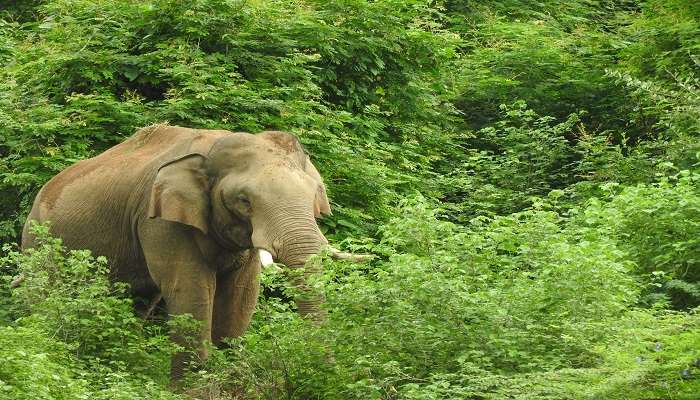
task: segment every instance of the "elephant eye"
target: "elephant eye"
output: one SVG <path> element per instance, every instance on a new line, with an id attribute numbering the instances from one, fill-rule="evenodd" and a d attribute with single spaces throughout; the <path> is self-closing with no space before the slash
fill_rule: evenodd
<path id="1" fill-rule="evenodd" d="M 236 199 L 244 206 L 248 208 L 251 207 L 251 203 L 249 199 L 244 195 L 242 194 L 240 194 L 236 196 Z"/>

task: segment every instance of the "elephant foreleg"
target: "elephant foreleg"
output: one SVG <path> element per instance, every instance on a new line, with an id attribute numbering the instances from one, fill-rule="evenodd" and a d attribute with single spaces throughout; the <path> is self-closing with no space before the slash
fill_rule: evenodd
<path id="1" fill-rule="evenodd" d="M 212 315 L 216 286 L 215 269 L 209 266 L 195 242 L 184 228 L 166 221 L 151 220 L 149 225 L 142 227 L 140 234 L 142 246 L 150 274 L 165 301 L 168 314 L 175 316 L 189 314 L 199 323 L 198 331 L 191 333 L 175 327 L 172 339 L 186 350 L 173 356 L 171 368 L 171 379 L 175 382 L 180 380 L 195 350 L 200 361 L 206 359 L 207 353 L 204 342 L 211 340 Z"/>
<path id="2" fill-rule="evenodd" d="M 203 267 L 199 274 L 174 279 L 174 284 L 164 284 L 161 290 L 169 314 L 173 316 L 188 314 L 192 316 L 200 325 L 197 331 L 193 332 L 184 331 L 176 327 L 172 336 L 174 341 L 185 348 L 186 352 L 178 353 L 173 356 L 171 367 L 171 379 L 176 382 L 181 379 L 188 364 L 192 359 L 192 351 L 196 351 L 198 361 L 204 361 L 208 355 L 204 342 L 211 340 L 211 329 L 215 283 L 214 274 L 208 274 L 209 268 Z"/>
<path id="3" fill-rule="evenodd" d="M 239 337 L 244 333 L 249 324 L 256 306 L 259 290 L 259 276 L 261 267 L 258 252 L 249 250 L 243 253 L 240 259 L 240 265 L 237 269 L 219 273 L 217 277 L 217 286 L 214 305 L 212 341 L 218 346 L 223 345 L 223 339 L 230 337 Z"/>

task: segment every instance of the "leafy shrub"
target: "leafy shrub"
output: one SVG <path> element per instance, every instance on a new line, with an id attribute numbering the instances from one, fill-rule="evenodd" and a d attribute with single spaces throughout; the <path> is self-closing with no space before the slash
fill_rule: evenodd
<path id="1" fill-rule="evenodd" d="M 697 396 L 700 385 L 700 323 L 697 310 L 689 314 L 679 313 L 662 313 L 657 315 L 641 313 L 632 314 L 627 322 L 629 325 L 622 331 L 616 344 L 604 354 L 605 360 L 601 372 L 607 370 L 616 370 L 615 374 L 601 374 L 602 380 L 595 388 L 591 397 L 617 399 L 646 399 L 667 397 L 690 400 Z"/>
<path id="2" fill-rule="evenodd" d="M 374 248 L 390 258 L 370 268 L 355 269 L 341 263 L 327 263 L 326 293 L 330 318 L 318 328 L 304 323 L 279 300 L 265 299 L 250 331 L 217 361 L 216 366 L 202 373 L 202 379 L 220 388 L 243 387 L 251 398 L 351 398 L 419 396 L 425 390 L 439 392 L 445 381 L 456 385 L 453 393 L 494 393 L 502 389 L 491 386 L 511 374 L 519 374 L 522 383 L 526 376 L 571 368 L 594 368 L 601 359 L 595 348 L 613 337 L 618 328 L 615 322 L 637 298 L 637 283 L 627 272 L 633 267 L 613 241 L 594 230 L 567 226 L 565 219 L 553 212 L 535 209 L 505 217 L 476 220 L 468 230 L 436 218 L 434 205 L 419 197 L 402 203 L 401 212 L 383 229 L 383 241 Z M 516 390 L 529 390 L 526 384 Z"/>
<path id="3" fill-rule="evenodd" d="M 41 329 L 69 346 L 77 357 L 88 362 L 103 362 L 113 368 L 134 371 L 158 379 L 163 372 L 161 367 L 169 357 L 168 339 L 158 334 L 156 326 L 150 327 L 135 315 L 132 302 L 128 295 L 128 286 L 121 283 L 109 283 L 107 260 L 103 257 L 93 258 L 88 251 L 71 251 L 67 253 L 60 239 L 50 238 L 47 227 L 35 226 L 34 230 L 38 236 L 38 246 L 23 253 L 10 252 L 6 260 L 19 267 L 19 272 L 26 278 L 13 294 L 18 304 L 24 325 Z"/>
<path id="4" fill-rule="evenodd" d="M 65 344 L 52 339 L 44 332 L 25 327 L 15 328 L 3 325 L 0 330 L 0 398 L 11 399 L 39 399 L 43 400 L 84 399 L 89 398 L 89 392 L 87 388 L 87 382 L 75 373 L 75 367 L 69 354 L 69 350 Z"/>
<path id="5" fill-rule="evenodd" d="M 564 188 L 575 181 L 575 167 L 579 156 L 569 142 L 570 138 L 577 135 L 580 122 L 579 114 L 571 114 L 566 121 L 557 123 L 553 117 L 539 115 L 521 100 L 509 106 L 500 106 L 503 119 L 478 131 L 464 142 L 465 153 L 459 165 L 450 164 L 442 182 L 445 200 L 455 204 L 457 214 L 452 216 L 464 222 L 476 215 L 502 215 L 522 210 L 531 204 L 533 197 L 547 195 L 551 190 Z"/>
<path id="6" fill-rule="evenodd" d="M 182 398 L 167 391 L 162 387 L 136 374 L 102 368 L 87 367 L 82 363 L 76 360 L 70 345 L 57 340 L 39 326 L 23 327 L 2 326 L 0 330 L 0 398 L 6 399 L 29 400 L 33 399 L 46 400 L 76 400 L 89 399 L 110 400 L 114 399 L 137 400 L 143 399 L 174 400 Z"/>
<path id="7" fill-rule="evenodd" d="M 645 277 L 651 285 L 647 290 L 647 301 L 652 302 L 659 299 L 653 294 L 664 294 L 675 308 L 691 308 L 700 305 L 700 270 L 697 265 L 700 258 L 700 193 L 697 186 L 700 177 L 697 173 L 684 170 L 674 176 L 661 178 L 658 183 L 626 187 L 605 201 L 592 199 L 584 212 L 585 222 L 609 231 L 638 267 L 637 272 Z"/>
<path id="8" fill-rule="evenodd" d="M 685 74 L 697 68 L 697 61 L 692 50 L 700 44 L 700 39 L 696 34 L 699 25 L 700 9 L 697 3 L 691 0 L 650 0 L 642 4 L 640 17 L 634 20 L 632 24 L 626 28 L 629 34 L 631 41 L 623 51 L 624 61 L 629 70 L 649 77 L 653 76 L 668 80 L 672 80 L 674 73 Z"/>
<path id="9" fill-rule="evenodd" d="M 109 281 L 107 263 L 103 257 L 93 258 L 88 251 L 67 251 L 59 240 L 49 236 L 47 227 L 38 225 L 33 228 L 37 238 L 37 247 L 21 253 L 5 249 L 7 254 L 1 261 L 13 266 L 25 278 L 14 291 L 6 313 L 15 319 L 16 328 L 3 327 L 9 338 L 16 337 L 19 342 L 7 347 L 1 347 L 0 355 L 10 366 L 5 372 L 6 378 L 1 377 L 11 392 L 23 396 L 34 392 L 34 386 L 48 385 L 37 393 L 45 393 L 46 398 L 86 398 L 90 397 L 115 398 L 107 393 L 123 392 L 123 398 L 171 398 L 154 382 L 167 383 L 169 360 L 175 347 L 157 325 L 150 325 L 136 316 L 126 285 Z M 21 377 L 32 372 L 32 363 L 45 364 L 32 379 Z M 56 392 L 63 385 L 67 386 L 65 392 Z M 23 351 L 26 357 L 20 357 Z"/>
<path id="10" fill-rule="evenodd" d="M 597 131 L 600 126 L 610 129 L 623 127 L 626 121 L 620 117 L 629 110 L 627 89 L 605 74 L 605 69 L 615 65 L 616 48 L 620 47 L 624 40 L 613 33 L 618 26 L 614 21 L 616 14 L 625 10 L 623 2 L 555 1 L 516 1 L 501 2 L 447 2 L 448 15 L 455 28 L 464 38 L 464 55 L 458 62 L 460 66 L 459 96 L 455 101 L 457 106 L 465 115 L 465 120 L 472 129 L 479 129 L 496 121 L 499 116 L 499 106 L 522 99 L 540 113 L 564 120 L 571 114 L 583 110 L 587 112 L 583 120 Z"/>
<path id="11" fill-rule="evenodd" d="M 641 3 L 641 14 L 622 30 L 626 43 L 620 53 L 620 64 L 608 71 L 608 75 L 631 90 L 631 101 L 634 106 L 628 116 L 628 125 L 644 126 L 649 154 L 655 154 L 660 161 L 673 163 L 682 169 L 689 169 L 698 161 L 696 156 L 700 149 L 697 138 L 700 127 L 700 105 L 697 49 L 700 42 L 696 33 L 700 27 L 700 9 L 697 2 L 684 0 L 658 1 L 652 0 Z"/>

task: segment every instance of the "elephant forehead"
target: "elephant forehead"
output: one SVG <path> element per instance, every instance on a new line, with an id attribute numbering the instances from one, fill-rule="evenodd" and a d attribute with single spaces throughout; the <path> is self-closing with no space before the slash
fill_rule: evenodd
<path id="1" fill-rule="evenodd" d="M 273 144 L 277 148 L 287 153 L 304 152 L 303 146 L 297 137 L 287 132 L 279 131 L 265 131 L 258 134 L 258 136 Z"/>
<path id="2" fill-rule="evenodd" d="M 243 146 L 224 148 L 220 149 L 210 156 L 210 165 L 214 170 L 223 171 L 230 169 L 241 172 L 250 170 L 255 171 L 259 171 L 265 169 L 277 169 L 281 168 L 299 170 L 303 170 L 305 165 L 306 157 L 304 153 L 297 152 L 289 153 L 280 149 L 266 141 L 265 142 L 250 144 Z"/>
<path id="3" fill-rule="evenodd" d="M 204 155 L 208 154 L 216 143 L 223 138 L 227 138 L 231 136 L 230 132 L 224 131 L 219 131 L 209 130 L 207 131 L 203 131 L 198 134 L 194 137 L 190 143 L 189 148 L 190 152 L 198 153 Z"/>
<path id="4" fill-rule="evenodd" d="M 311 196 L 316 192 L 317 183 L 298 168 L 291 168 L 286 165 L 278 164 L 269 164 L 259 171 L 257 175 L 256 183 L 261 184 L 272 192 L 274 192 L 283 196 L 291 192 L 298 196 Z"/>

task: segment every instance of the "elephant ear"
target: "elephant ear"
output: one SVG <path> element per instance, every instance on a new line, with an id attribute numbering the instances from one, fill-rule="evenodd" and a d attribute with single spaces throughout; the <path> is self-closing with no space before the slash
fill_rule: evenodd
<path id="1" fill-rule="evenodd" d="M 148 215 L 151 218 L 159 218 L 192 226 L 207 234 L 210 209 L 210 202 L 208 194 L 209 181 L 204 166 L 205 157 L 200 154 L 189 154 L 168 162 L 158 169 L 151 191 Z"/>
<path id="2" fill-rule="evenodd" d="M 307 174 L 315 180 L 318 184 L 317 190 L 314 203 L 314 214 L 316 218 L 320 217 L 322 215 L 330 215 L 332 214 L 324 183 L 318 171 L 307 156 L 304 169 Z"/>

